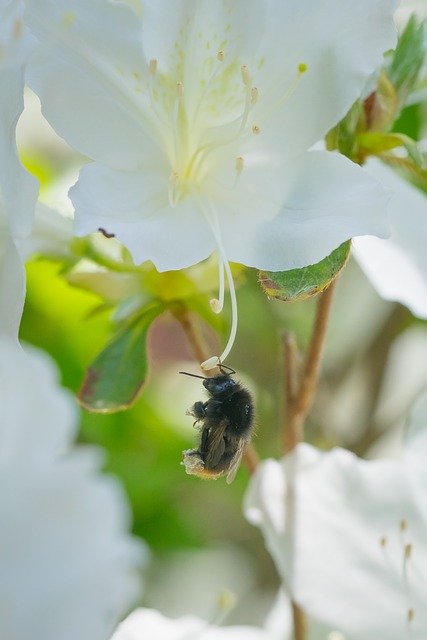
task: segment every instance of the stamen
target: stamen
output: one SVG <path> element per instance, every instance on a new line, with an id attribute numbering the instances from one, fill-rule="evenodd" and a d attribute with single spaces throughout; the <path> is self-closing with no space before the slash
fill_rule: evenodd
<path id="1" fill-rule="evenodd" d="M 228 356 L 234 344 L 237 332 L 238 320 L 238 312 L 236 291 L 230 265 L 223 246 L 219 224 L 216 212 L 211 203 L 208 211 L 203 201 L 199 201 L 200 206 L 203 213 L 208 224 L 211 228 L 217 243 L 219 253 L 223 263 L 229 289 L 231 306 L 232 321 L 229 338 L 225 348 L 221 356 L 214 356 L 201 364 L 202 369 L 209 370 L 214 368 L 223 362 Z"/>
<path id="2" fill-rule="evenodd" d="M 409 608 L 407 612 L 407 620 L 409 624 L 412 623 L 415 617 L 415 611 L 413 608 Z"/>
<path id="3" fill-rule="evenodd" d="M 218 299 L 214 299 L 210 300 L 210 305 L 214 313 L 218 314 L 222 312 L 224 304 L 225 294 L 224 269 L 224 265 L 222 257 L 219 254 L 218 258 L 219 274 L 219 295 Z"/>
<path id="4" fill-rule="evenodd" d="M 409 543 L 410 544 L 406 544 L 404 550 L 404 556 L 405 560 L 407 560 L 411 558 L 412 553 L 413 549 L 413 545 Z"/>
<path id="5" fill-rule="evenodd" d="M 179 100 L 182 99 L 184 91 L 184 87 L 182 82 L 177 82 L 176 85 L 176 93 L 177 97 Z"/>
<path id="6" fill-rule="evenodd" d="M 204 371 L 208 371 L 213 369 L 221 365 L 221 361 L 219 357 L 217 356 L 214 356 L 200 364 L 201 367 Z"/>
<path id="7" fill-rule="evenodd" d="M 155 58 L 154 58 L 150 60 L 149 65 L 149 72 L 152 76 L 156 75 L 158 67 L 158 60 Z"/>
<path id="8" fill-rule="evenodd" d="M 223 50 L 219 50 L 217 54 L 217 58 L 219 62 L 223 62 L 225 59 L 225 52 Z"/>
<path id="9" fill-rule="evenodd" d="M 22 20 L 18 19 L 17 19 L 14 24 L 13 31 L 13 35 L 15 39 L 19 39 L 22 35 L 23 31 L 23 24 Z"/>
<path id="10" fill-rule="evenodd" d="M 246 87 L 250 87 L 251 85 L 251 76 L 247 66 L 243 65 L 241 68 L 241 73 L 243 82 Z"/>
<path id="11" fill-rule="evenodd" d="M 261 133 L 261 129 L 260 126 L 255 124 L 252 128 L 252 131 L 254 135 L 259 135 Z"/>
<path id="12" fill-rule="evenodd" d="M 384 550 L 387 545 L 387 538 L 386 536 L 382 536 L 380 539 L 380 545 Z"/>
<path id="13" fill-rule="evenodd" d="M 408 523 L 406 519 L 402 519 L 399 524 L 399 527 L 402 533 L 408 529 Z"/>
<path id="14" fill-rule="evenodd" d="M 252 87 L 251 90 L 251 104 L 254 105 L 257 103 L 259 96 L 259 91 L 257 87 Z"/>
<path id="15" fill-rule="evenodd" d="M 240 175 L 243 171 L 245 165 L 245 161 L 243 157 L 238 157 L 236 160 L 236 172 Z"/>

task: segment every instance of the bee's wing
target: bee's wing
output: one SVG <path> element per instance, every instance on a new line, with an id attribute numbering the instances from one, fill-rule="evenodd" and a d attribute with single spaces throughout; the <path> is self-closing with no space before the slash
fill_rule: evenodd
<path id="1" fill-rule="evenodd" d="M 210 426 L 207 444 L 207 451 L 205 463 L 207 468 L 216 466 L 220 462 L 225 450 L 225 442 L 224 437 L 228 424 L 227 420 L 223 420 L 211 427 Z"/>
<path id="2" fill-rule="evenodd" d="M 236 474 L 241 462 L 245 447 L 246 443 L 243 439 L 240 440 L 235 454 L 233 458 L 230 463 L 229 469 L 226 480 L 227 484 L 231 484 L 235 478 Z"/>

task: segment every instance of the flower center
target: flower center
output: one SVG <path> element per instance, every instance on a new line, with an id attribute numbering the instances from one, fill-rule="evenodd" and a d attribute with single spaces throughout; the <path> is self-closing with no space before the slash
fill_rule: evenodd
<path id="1" fill-rule="evenodd" d="M 188 195 L 203 192 L 208 186 L 209 180 L 220 166 L 226 152 L 228 158 L 244 140 L 261 132 L 261 128 L 257 123 L 250 121 L 250 115 L 259 98 L 259 90 L 253 85 L 251 75 L 247 66 L 234 61 L 227 63 L 225 51 L 219 50 L 212 61 L 210 75 L 206 81 L 201 81 L 196 92 L 192 91 L 187 96 L 186 87 L 182 81 L 174 81 L 168 74 L 159 72 L 157 59 L 152 59 L 149 64 L 150 80 L 150 94 L 152 111 L 156 115 L 158 127 L 171 168 L 168 187 L 170 203 L 174 206 Z M 244 169 L 244 157 L 236 156 L 232 185 Z"/>

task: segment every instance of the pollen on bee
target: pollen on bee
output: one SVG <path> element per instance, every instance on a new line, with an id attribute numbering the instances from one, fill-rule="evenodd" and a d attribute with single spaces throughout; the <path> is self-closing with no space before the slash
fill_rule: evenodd
<path id="1" fill-rule="evenodd" d="M 219 62 L 223 62 L 225 58 L 225 52 L 223 50 L 219 50 L 217 54 L 217 58 Z"/>
<path id="2" fill-rule="evenodd" d="M 252 128 L 252 133 L 255 135 L 259 135 L 261 132 L 261 127 L 260 129 L 259 125 L 253 125 Z"/>
<path id="3" fill-rule="evenodd" d="M 152 76 L 156 75 L 158 66 L 158 60 L 155 58 L 154 58 L 150 60 L 149 65 L 149 72 Z"/>

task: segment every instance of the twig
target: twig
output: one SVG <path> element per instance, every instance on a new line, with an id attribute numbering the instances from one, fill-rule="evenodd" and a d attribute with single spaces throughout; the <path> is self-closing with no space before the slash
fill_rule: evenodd
<path id="1" fill-rule="evenodd" d="M 285 452 L 289 452 L 293 450 L 301 440 L 302 435 L 301 430 L 295 431 L 291 428 L 295 425 L 292 419 L 291 421 L 289 416 L 293 415 L 295 402 L 298 390 L 298 353 L 295 335 L 290 332 L 285 332 L 283 340 L 285 363 L 285 398 L 286 404 L 285 409 L 288 419 L 283 432 L 283 443 Z"/>
<path id="2" fill-rule="evenodd" d="M 302 441 L 305 420 L 312 405 L 318 381 L 321 359 L 335 284 L 333 282 L 319 299 L 312 337 L 304 366 L 301 382 L 298 385 L 298 352 L 295 337 L 292 333 L 286 333 L 284 337 L 286 417 L 283 435 L 283 442 L 285 453 L 294 453 L 298 444 Z M 294 552 L 296 532 L 296 518 L 295 481 L 297 460 L 295 454 L 288 460 L 287 473 L 287 488 L 286 522 L 291 546 L 291 553 L 294 557 Z M 294 634 L 294 640 L 305 640 L 307 632 L 307 620 L 304 612 L 295 601 L 292 601 L 292 610 Z"/>
<path id="3" fill-rule="evenodd" d="M 209 358 L 209 352 L 204 339 L 201 333 L 196 326 L 190 313 L 186 310 L 175 311 L 175 316 L 180 323 L 187 338 L 196 359 L 199 363 L 203 362 Z M 259 457 L 253 444 L 251 443 L 247 443 L 245 448 L 244 461 L 250 475 L 253 475 L 259 463 Z M 204 375 L 207 375 L 204 370 Z"/>
<path id="4" fill-rule="evenodd" d="M 331 305 L 335 288 L 335 281 L 320 295 L 313 332 L 307 356 L 305 362 L 302 378 L 295 401 L 291 403 L 287 427 L 290 433 L 297 434 L 298 442 L 301 441 L 304 423 L 313 403 L 318 381 L 321 360 L 328 322 Z"/>

